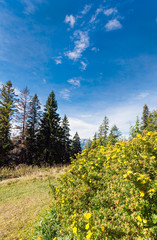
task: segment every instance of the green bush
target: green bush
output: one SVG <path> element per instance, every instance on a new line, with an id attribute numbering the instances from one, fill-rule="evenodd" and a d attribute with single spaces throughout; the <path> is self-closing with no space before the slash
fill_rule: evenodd
<path id="1" fill-rule="evenodd" d="M 54 236 L 54 239 L 78 239 L 91 239 L 95 240 L 110 239 L 157 239 L 157 153 L 157 133 L 151 132 L 145 132 L 141 135 L 139 135 L 130 141 L 122 141 L 114 146 L 110 145 L 105 147 L 101 146 L 90 150 L 84 150 L 83 153 L 78 155 L 77 159 L 73 160 L 69 171 L 60 178 L 60 182 L 58 188 L 52 187 L 55 200 L 55 209 L 57 216 L 57 220 L 61 227 L 61 231 Z M 42 238 L 45 239 L 52 239 L 50 238 Z"/>

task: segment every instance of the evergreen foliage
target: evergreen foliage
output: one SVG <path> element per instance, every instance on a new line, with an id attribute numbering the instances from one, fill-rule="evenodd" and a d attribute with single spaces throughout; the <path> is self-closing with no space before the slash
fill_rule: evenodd
<path id="1" fill-rule="evenodd" d="M 27 133 L 26 142 L 27 163 L 28 164 L 32 164 L 36 165 L 38 164 L 37 159 L 38 145 L 37 140 L 37 136 L 39 131 L 39 127 L 41 115 L 41 108 L 39 100 L 37 94 L 35 94 L 30 103 L 30 109 L 28 119 Z"/>
<path id="2" fill-rule="evenodd" d="M 107 116 L 105 116 L 102 124 L 100 125 L 98 134 L 99 138 L 99 140 L 100 144 L 106 146 L 107 142 L 108 142 L 108 138 L 109 124 L 109 118 L 108 120 Z"/>
<path id="3" fill-rule="evenodd" d="M 70 127 L 68 119 L 66 115 L 65 115 L 62 121 L 61 127 L 62 129 L 62 144 L 63 150 L 62 148 L 63 153 L 62 151 L 63 162 L 68 163 L 70 161 L 71 151 L 71 147 L 70 132 Z"/>
<path id="4" fill-rule="evenodd" d="M 62 158 L 62 151 L 59 151 L 62 149 L 62 145 L 61 141 L 62 137 L 62 131 L 60 125 L 60 118 L 58 113 L 57 112 L 57 103 L 55 99 L 55 95 L 53 91 L 52 91 L 49 96 L 46 103 L 42 119 L 41 120 L 41 124 L 39 133 L 38 137 L 39 157 L 39 161 L 44 164 L 46 164 L 46 163 L 51 165 L 55 163 L 59 163 Z"/>
<path id="5" fill-rule="evenodd" d="M 0 166 L 5 165 L 3 164 L 8 164 L 9 152 L 12 148 L 12 143 L 10 138 L 11 134 L 11 122 L 15 108 L 15 96 L 14 89 L 12 85 L 11 81 L 6 82 L 8 83 L 2 85 L 2 87 L 0 91 Z"/>
<path id="6" fill-rule="evenodd" d="M 136 120 L 135 126 L 131 126 L 130 129 L 130 137 L 132 138 L 136 137 L 137 134 L 141 132 L 140 127 L 140 123 L 139 118 L 137 115 Z"/>
<path id="7" fill-rule="evenodd" d="M 74 156 L 78 153 L 81 153 L 81 145 L 80 138 L 77 132 L 76 132 L 73 138 L 72 143 L 72 156 Z"/>
<path id="8" fill-rule="evenodd" d="M 149 124 L 150 118 L 149 120 L 150 115 L 150 112 L 148 106 L 145 104 L 143 108 L 142 121 L 141 126 L 141 130 L 147 129 L 147 128 Z"/>
<path id="9" fill-rule="evenodd" d="M 111 129 L 110 133 L 108 137 L 108 141 L 110 141 L 110 143 L 114 145 L 114 144 L 120 140 L 121 133 L 120 132 L 117 126 L 115 124 Z"/>

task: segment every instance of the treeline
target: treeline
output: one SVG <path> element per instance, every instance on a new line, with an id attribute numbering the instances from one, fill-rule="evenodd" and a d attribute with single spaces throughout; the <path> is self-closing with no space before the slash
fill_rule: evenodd
<path id="1" fill-rule="evenodd" d="M 51 165 L 56 164 L 69 163 L 71 157 L 75 157 L 76 154 L 81 152 L 81 148 L 80 139 L 77 131 L 75 135 L 71 140 L 69 122 L 66 114 L 62 120 L 57 112 L 57 103 L 53 90 L 48 97 L 43 111 L 41 110 L 41 106 L 37 94 L 32 97 L 31 98 L 27 87 L 17 95 L 11 81 L 9 81 L 5 84 L 3 84 L 0 90 L 0 166 L 24 164 L 33 165 Z"/>
<path id="2" fill-rule="evenodd" d="M 109 125 L 109 120 L 107 116 L 105 116 L 103 121 L 99 128 L 98 132 L 95 133 L 93 139 L 87 139 L 87 140 L 84 146 L 84 149 L 90 149 L 91 147 L 94 148 L 100 145 L 101 146 L 105 146 L 109 143 L 113 145 L 121 140 L 122 135 L 118 127 L 115 125 L 112 126 L 110 130 Z M 154 110 L 151 112 L 146 104 L 145 104 L 143 108 L 143 111 L 141 119 L 137 116 L 136 119 L 136 123 L 130 127 L 129 136 L 129 138 L 130 140 L 134 138 L 138 134 L 142 133 L 143 131 L 144 130 L 156 132 L 157 130 L 157 110 Z"/>

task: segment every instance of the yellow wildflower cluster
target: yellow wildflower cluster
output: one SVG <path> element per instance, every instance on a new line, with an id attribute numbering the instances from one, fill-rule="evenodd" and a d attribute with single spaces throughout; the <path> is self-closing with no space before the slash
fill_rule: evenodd
<path id="1" fill-rule="evenodd" d="M 118 238 L 130 239 L 129 233 L 133 232 L 137 239 L 144 239 L 145 231 L 147 234 L 147 239 L 157 239 L 155 233 L 155 228 L 157 212 L 157 205 L 156 201 L 157 193 L 156 158 L 157 154 L 157 133 L 145 132 L 143 134 L 139 134 L 133 139 L 129 141 L 122 141 L 113 146 L 109 144 L 105 147 L 99 145 L 100 141 L 96 141 L 92 148 L 84 151 L 73 160 L 70 167 L 70 171 L 60 178 L 60 182 L 55 191 L 55 208 L 63 231 L 64 237 L 68 233 L 70 239 L 76 238 L 77 239 L 117 239 L 116 232 L 123 235 Z M 134 226 L 138 224 L 138 228 Z"/>

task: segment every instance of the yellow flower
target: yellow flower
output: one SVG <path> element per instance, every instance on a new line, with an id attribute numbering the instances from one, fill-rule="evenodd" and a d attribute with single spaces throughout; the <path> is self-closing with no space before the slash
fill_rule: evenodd
<path id="1" fill-rule="evenodd" d="M 86 236 L 87 239 L 90 239 L 92 235 L 92 232 L 90 230 Z"/>
<path id="2" fill-rule="evenodd" d="M 66 201 L 62 200 L 62 204 L 64 204 L 64 202 Z"/>
<path id="3" fill-rule="evenodd" d="M 141 198 L 142 197 L 144 197 L 145 193 L 142 191 L 140 191 Z"/>
<path id="4" fill-rule="evenodd" d="M 147 223 L 147 220 L 145 219 L 142 220 L 144 221 L 142 222 Z"/>
<path id="5" fill-rule="evenodd" d="M 103 230 L 105 229 L 103 225 L 101 228 L 101 231 L 105 231 Z"/>
<path id="6" fill-rule="evenodd" d="M 53 240 L 57 240 L 56 236 L 54 239 L 53 237 Z"/>
<path id="7" fill-rule="evenodd" d="M 127 178 L 127 174 L 124 174 L 123 177 L 126 178 Z"/>
<path id="8" fill-rule="evenodd" d="M 89 224 L 86 224 L 85 229 L 88 230 L 89 228 Z"/>
<path id="9" fill-rule="evenodd" d="M 87 220 L 91 218 L 91 213 L 85 213 L 84 215 Z"/>
<path id="10" fill-rule="evenodd" d="M 85 177 L 85 175 L 82 175 L 83 180 Z"/>
<path id="11" fill-rule="evenodd" d="M 77 227 L 74 227 L 73 229 L 73 233 L 76 234 L 77 232 Z"/>
<path id="12" fill-rule="evenodd" d="M 154 189 L 150 189 L 148 192 L 148 193 L 157 191 Z"/>
<path id="13" fill-rule="evenodd" d="M 42 240 L 41 236 L 40 238 L 39 236 L 37 240 Z"/>
<path id="14" fill-rule="evenodd" d="M 138 214 L 137 219 L 138 221 L 142 222 L 142 219 Z"/>
<path id="15" fill-rule="evenodd" d="M 145 184 L 147 182 L 144 180 L 143 179 L 142 184 Z"/>

